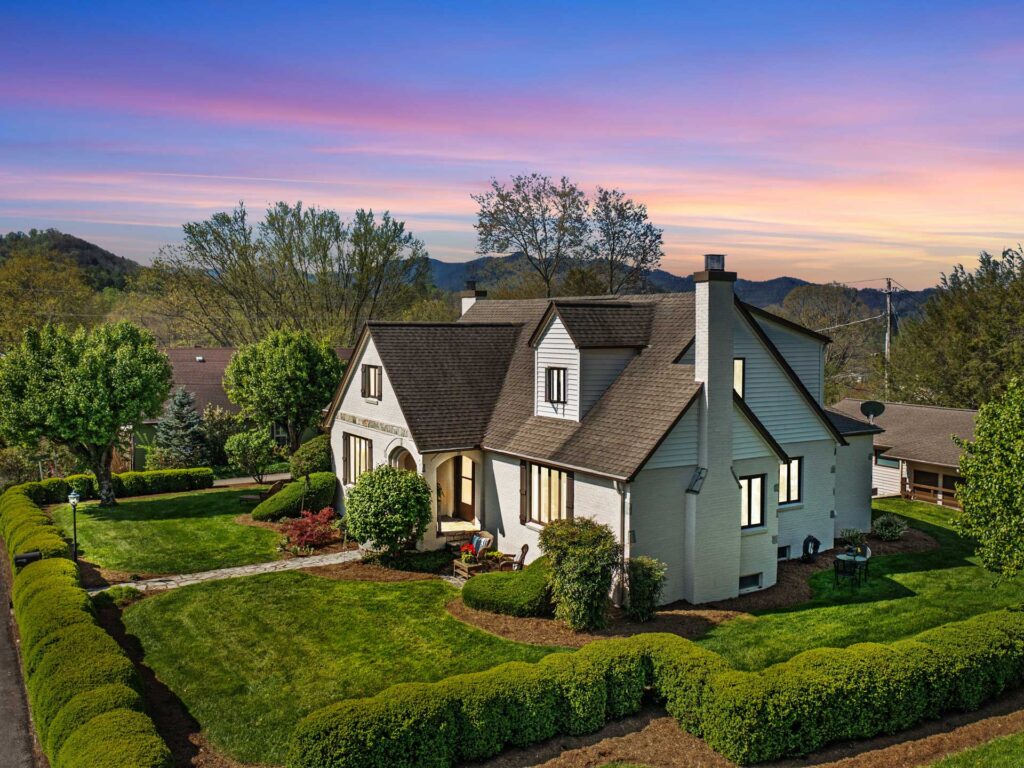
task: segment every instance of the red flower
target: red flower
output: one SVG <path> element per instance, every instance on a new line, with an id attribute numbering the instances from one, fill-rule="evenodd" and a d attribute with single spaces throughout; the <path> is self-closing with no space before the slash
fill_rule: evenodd
<path id="1" fill-rule="evenodd" d="M 476 554 L 476 550 L 471 542 L 465 542 L 460 548 L 460 553 L 465 553 L 467 552 L 474 555 Z"/>

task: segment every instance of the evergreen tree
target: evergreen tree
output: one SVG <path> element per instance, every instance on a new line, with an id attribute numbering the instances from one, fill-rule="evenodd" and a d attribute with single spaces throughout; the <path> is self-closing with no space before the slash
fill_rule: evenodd
<path id="1" fill-rule="evenodd" d="M 163 415 L 156 424 L 155 443 L 160 462 L 165 468 L 174 467 L 184 468 L 202 466 L 207 461 L 205 435 L 201 418 L 195 408 L 194 395 L 181 386 L 173 395 L 167 406 Z"/>

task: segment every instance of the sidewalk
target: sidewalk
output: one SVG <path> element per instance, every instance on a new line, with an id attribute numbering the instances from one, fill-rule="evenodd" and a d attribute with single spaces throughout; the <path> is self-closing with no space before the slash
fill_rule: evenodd
<path id="1" fill-rule="evenodd" d="M 0 605 L 3 609 L 0 631 L 0 768 L 34 768 L 33 744 L 29 715 L 13 633 L 13 620 L 7 607 L 9 603 L 9 589 L 5 579 L 0 575 Z"/>
<path id="2" fill-rule="evenodd" d="M 213 483 L 214 487 L 227 487 L 243 485 L 251 485 L 255 482 L 250 475 L 243 477 L 239 477 L 215 479 Z M 264 476 L 264 483 L 267 484 L 275 482 L 279 480 L 287 480 L 291 478 L 290 472 L 269 474 Z"/>
<path id="3" fill-rule="evenodd" d="M 130 586 L 143 592 L 157 590 L 167 590 L 204 582 L 249 576 L 258 574 L 298 570 L 318 566 L 338 564 L 360 559 L 362 553 L 358 550 L 348 550 L 342 552 L 294 558 L 196 573 L 162 577 L 137 581 L 124 582 L 88 590 L 90 594 L 95 594 L 116 586 Z"/>

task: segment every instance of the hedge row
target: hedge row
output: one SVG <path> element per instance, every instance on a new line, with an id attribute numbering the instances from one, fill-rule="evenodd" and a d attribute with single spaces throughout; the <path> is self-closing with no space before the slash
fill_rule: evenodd
<path id="1" fill-rule="evenodd" d="M 277 520 L 288 517 L 295 518 L 299 517 L 303 509 L 317 511 L 325 507 L 334 505 L 337 489 L 337 476 L 332 472 L 316 472 L 309 475 L 309 485 L 307 489 L 304 478 L 288 483 L 277 493 L 257 505 L 252 512 L 253 519 L 262 521 Z"/>
<path id="2" fill-rule="evenodd" d="M 521 617 L 549 616 L 552 610 L 549 585 L 550 565 L 547 557 L 540 557 L 521 571 L 481 574 L 466 582 L 462 592 L 462 599 L 470 608 Z"/>
<path id="3" fill-rule="evenodd" d="M 136 669 L 113 638 L 95 623 L 91 600 L 79 586 L 77 565 L 62 556 L 67 547 L 45 546 L 53 536 L 60 538 L 23 486 L 15 486 L 0 496 L 0 529 L 9 551 L 42 548 L 47 558 L 27 565 L 14 578 L 10 596 L 21 641 L 21 652 L 28 696 L 39 740 L 52 768 L 171 768 L 171 754 L 144 710 Z"/>
<path id="4" fill-rule="evenodd" d="M 486 759 L 509 747 L 524 746 L 559 735 L 575 735 L 597 731 L 608 721 L 637 711 L 650 688 L 682 728 L 705 739 L 709 746 L 740 765 L 807 754 L 830 742 L 894 733 L 951 710 L 970 711 L 1007 689 L 1024 683 L 1024 611 L 1003 610 L 944 626 L 892 645 L 863 644 L 844 649 L 818 649 L 758 672 L 737 672 L 719 655 L 674 635 L 650 634 L 593 643 L 574 653 L 549 655 L 536 664 L 509 663 L 484 672 L 450 678 L 437 683 L 397 685 L 371 698 L 344 701 L 312 713 L 299 723 L 292 735 L 288 768 L 446 768 L 460 762 Z"/>
<path id="5" fill-rule="evenodd" d="M 213 487 L 214 474 L 211 468 L 190 468 L 118 473 L 111 475 L 115 497 L 124 497 L 188 491 Z M 42 481 L 26 483 L 16 487 L 37 504 L 49 504 L 66 502 L 68 494 L 73 490 L 77 491 L 83 500 L 98 498 L 98 486 L 92 474 L 79 474 L 60 478 L 49 478 Z"/>

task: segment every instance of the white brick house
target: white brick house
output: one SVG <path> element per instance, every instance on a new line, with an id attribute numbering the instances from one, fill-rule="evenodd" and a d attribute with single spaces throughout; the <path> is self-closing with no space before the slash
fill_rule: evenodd
<path id="1" fill-rule="evenodd" d="M 438 548 L 451 531 L 485 529 L 494 534 L 498 548 L 511 553 L 528 543 L 531 558 L 538 556 L 538 532 L 550 519 L 587 516 L 606 524 L 618 535 L 627 556 L 649 554 L 669 564 L 664 600 L 700 603 L 774 585 L 778 560 L 800 556 L 805 538 L 815 536 L 826 550 L 841 527 L 870 527 L 872 436 L 879 428 L 823 408 L 823 364 L 827 338 L 737 300 L 733 291 L 736 274 L 724 271 L 723 257 L 707 257 L 706 270 L 695 274 L 696 293 L 492 302 L 475 289 L 463 294 L 463 316 L 455 323 L 369 323 L 359 337 L 349 367 L 327 413 L 336 467 L 344 487 L 369 467 L 387 462 L 423 473 L 435 494 L 435 523 L 423 545 Z"/>

